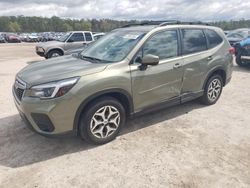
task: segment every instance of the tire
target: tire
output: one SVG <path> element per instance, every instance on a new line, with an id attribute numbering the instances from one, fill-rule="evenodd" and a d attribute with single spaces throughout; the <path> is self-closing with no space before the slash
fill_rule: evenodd
<path id="1" fill-rule="evenodd" d="M 236 58 L 236 62 L 238 66 L 243 67 L 244 65 L 244 64 L 241 59 L 241 55 L 237 55 Z"/>
<path id="2" fill-rule="evenodd" d="M 58 56 L 62 56 L 63 54 L 61 51 L 57 50 L 53 50 L 49 51 L 49 52 L 47 56 L 47 58 L 58 57 Z"/>
<path id="3" fill-rule="evenodd" d="M 242 55 L 237 55 L 236 58 L 236 62 L 238 66 L 242 67 L 246 67 L 250 65 L 250 61 L 242 61 L 241 56 Z"/>
<path id="4" fill-rule="evenodd" d="M 96 100 L 86 107 L 87 111 L 84 111 L 81 117 L 79 127 L 79 133 L 82 139 L 91 144 L 100 145 L 105 144 L 115 139 L 124 125 L 125 124 L 126 114 L 124 108 L 120 102 L 114 98 L 110 97 L 103 97 Z M 109 113 L 114 113 L 110 115 Z"/>
<path id="5" fill-rule="evenodd" d="M 205 105 L 212 105 L 216 103 L 220 97 L 221 94 L 223 89 L 223 80 L 221 76 L 217 74 L 211 76 L 208 80 L 205 87 L 203 96 L 200 99 L 201 103 Z"/>

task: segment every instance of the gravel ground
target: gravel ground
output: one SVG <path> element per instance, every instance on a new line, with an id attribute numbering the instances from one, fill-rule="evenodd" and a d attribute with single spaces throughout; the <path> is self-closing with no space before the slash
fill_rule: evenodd
<path id="1" fill-rule="evenodd" d="M 21 120 L 14 105 L 11 92 L 11 88 L 16 72 L 28 64 L 42 59 L 34 53 L 34 44 L 0 44 L 0 84 L 1 88 L 0 97 L 0 187 L 10 188 L 15 187 L 112 187 L 200 187 L 208 188 L 225 187 L 250 187 L 250 69 L 239 68 L 235 64 L 232 82 L 226 86 L 218 103 L 212 106 L 203 106 L 195 101 L 167 109 L 129 121 L 119 137 L 111 143 L 101 146 L 92 146 L 88 145 L 78 138 L 71 137 L 56 139 L 48 139 L 29 131 Z"/>

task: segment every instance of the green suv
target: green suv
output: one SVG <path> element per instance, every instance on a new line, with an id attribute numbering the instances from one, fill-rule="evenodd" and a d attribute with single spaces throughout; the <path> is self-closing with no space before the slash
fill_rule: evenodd
<path id="1" fill-rule="evenodd" d="M 230 45 L 221 29 L 205 25 L 176 22 L 153 22 L 127 26 L 112 31 L 91 45 L 85 50 L 77 55 L 64 56 L 29 65 L 17 73 L 13 90 L 16 106 L 22 118 L 31 129 L 40 134 L 50 136 L 72 132 L 87 141 L 94 144 L 103 144 L 115 139 L 128 117 L 158 109 L 182 103 L 198 98 L 206 105 L 212 105 L 219 99 L 223 88 L 231 79 L 233 62 L 233 57 L 230 51 Z"/>

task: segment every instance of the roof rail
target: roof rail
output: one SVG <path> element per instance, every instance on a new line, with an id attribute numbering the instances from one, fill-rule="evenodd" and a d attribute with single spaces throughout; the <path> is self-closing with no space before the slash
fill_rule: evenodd
<path id="1" fill-rule="evenodd" d="M 176 24 L 185 25 L 205 25 L 209 26 L 210 24 L 209 23 L 205 23 L 200 21 L 189 21 L 191 22 L 187 21 L 182 22 L 184 21 L 178 21 L 175 23 L 168 23 L 168 22 L 160 24 L 160 26 L 163 26 Z"/>
<path id="2" fill-rule="evenodd" d="M 136 23 L 128 24 L 121 27 L 124 28 L 134 26 L 140 26 L 151 25 L 155 25 L 157 26 L 163 23 L 175 23 L 178 21 L 176 20 L 167 20 L 163 21 L 145 21 L 138 23 Z"/>
<path id="3" fill-rule="evenodd" d="M 139 26 L 152 25 L 156 25 L 160 27 L 162 26 L 173 25 L 178 25 L 176 24 L 183 25 L 211 25 L 208 23 L 206 23 L 199 21 L 190 22 L 186 21 L 185 22 L 176 20 L 166 20 L 164 21 L 147 21 L 139 23 L 135 23 L 122 26 L 122 28 L 124 28 L 134 26 Z"/>

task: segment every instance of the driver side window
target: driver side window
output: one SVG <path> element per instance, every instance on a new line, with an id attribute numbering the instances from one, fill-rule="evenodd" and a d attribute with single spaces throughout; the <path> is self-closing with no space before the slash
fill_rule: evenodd
<path id="1" fill-rule="evenodd" d="M 150 54 L 158 56 L 160 60 L 169 58 L 176 57 L 178 53 L 178 48 L 177 31 L 173 30 L 169 30 L 167 31 L 161 32 L 156 34 L 150 39 L 148 40 L 144 46 L 143 51 L 143 56 Z"/>
<path id="2" fill-rule="evenodd" d="M 140 63 L 141 59 L 146 55 L 150 54 L 153 55 L 158 56 L 160 60 L 166 59 L 178 56 L 178 42 L 177 31 L 175 30 L 167 30 L 169 31 L 164 31 L 156 34 L 151 37 L 143 46 L 142 48 L 137 54 L 135 58 L 135 63 Z"/>
<path id="3" fill-rule="evenodd" d="M 70 37 L 69 41 L 72 42 L 78 42 L 85 41 L 83 34 L 84 33 L 75 33 Z"/>

